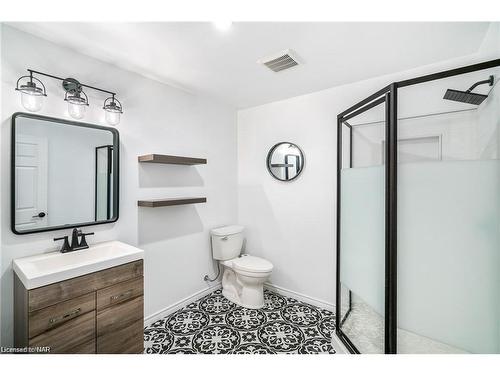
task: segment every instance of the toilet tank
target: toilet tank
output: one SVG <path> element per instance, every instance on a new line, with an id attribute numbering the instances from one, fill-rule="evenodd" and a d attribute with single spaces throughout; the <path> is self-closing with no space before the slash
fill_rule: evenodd
<path id="1" fill-rule="evenodd" d="M 243 241 L 243 226 L 233 225 L 211 229 L 211 238 L 212 242 L 213 258 L 217 260 L 226 260 L 233 259 L 239 256 L 242 249 Z"/>

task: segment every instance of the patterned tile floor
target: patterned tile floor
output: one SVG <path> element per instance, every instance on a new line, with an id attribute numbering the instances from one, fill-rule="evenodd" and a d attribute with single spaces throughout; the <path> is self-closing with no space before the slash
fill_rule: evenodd
<path id="1" fill-rule="evenodd" d="M 249 309 L 238 306 L 228 300 L 221 294 L 221 289 L 216 291 L 192 303 L 163 319 L 157 321 L 145 328 L 144 334 L 145 346 L 145 353 L 172 354 L 182 353 L 187 354 L 262 354 L 285 353 L 313 354 L 320 353 L 331 354 L 336 353 L 331 344 L 331 333 L 334 327 L 334 313 L 267 290 L 265 292 L 265 306 L 261 309 Z"/>

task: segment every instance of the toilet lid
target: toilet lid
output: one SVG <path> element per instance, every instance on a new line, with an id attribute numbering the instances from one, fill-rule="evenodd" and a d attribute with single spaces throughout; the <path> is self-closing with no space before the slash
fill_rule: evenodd
<path id="1" fill-rule="evenodd" d="M 273 268 L 273 264 L 267 260 L 262 258 L 257 257 L 248 255 L 239 257 L 233 260 L 233 265 L 235 269 L 252 272 L 270 272 Z"/>
<path id="2" fill-rule="evenodd" d="M 217 236 L 226 236 L 243 232 L 244 228 L 243 226 L 235 225 L 230 225 L 232 226 L 227 226 L 223 227 L 215 228 L 211 230 L 211 234 Z"/>

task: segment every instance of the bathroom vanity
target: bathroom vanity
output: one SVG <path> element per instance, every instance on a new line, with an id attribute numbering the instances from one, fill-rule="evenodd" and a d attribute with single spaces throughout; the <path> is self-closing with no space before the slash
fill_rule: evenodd
<path id="1" fill-rule="evenodd" d="M 26 113 L 16 113 L 12 115 L 11 174 L 12 178 L 11 201 L 11 229 L 17 236 L 59 230 L 73 230 L 70 246 L 67 235 L 53 240 L 63 240 L 62 250 L 14 260 L 14 345 L 18 348 L 54 353 L 143 353 L 143 251 L 118 241 L 106 242 L 89 247 L 84 237 L 94 233 L 84 233 L 76 228 L 112 223 L 119 219 L 119 133 L 113 128 Z"/>
<path id="2" fill-rule="evenodd" d="M 21 348 L 50 347 L 50 353 L 143 353 L 143 251 L 132 246 L 116 241 L 110 241 L 92 246 L 88 249 L 67 253 L 53 252 L 14 260 L 14 346 Z"/>

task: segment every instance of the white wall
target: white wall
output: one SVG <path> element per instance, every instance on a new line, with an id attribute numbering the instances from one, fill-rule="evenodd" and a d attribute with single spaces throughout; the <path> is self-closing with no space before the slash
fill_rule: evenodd
<path id="1" fill-rule="evenodd" d="M 74 77 L 86 83 L 117 91 L 124 106 L 124 113 L 118 129 L 121 137 L 120 174 L 120 219 L 114 224 L 90 227 L 96 234 L 88 240 L 92 243 L 113 239 L 118 239 L 145 249 L 145 317 L 149 316 L 182 299 L 207 287 L 202 277 L 212 269 L 208 230 L 212 227 L 236 222 L 237 218 L 236 110 L 203 97 L 193 95 L 112 66 L 3 25 L 2 36 L 1 175 L 1 197 L 0 201 L 1 221 L 1 333 L 2 345 L 10 345 L 12 341 L 12 259 L 56 249 L 52 238 L 68 233 L 64 231 L 18 236 L 10 232 L 10 182 L 9 178 L 10 136 L 10 117 L 13 112 L 22 111 L 18 95 L 14 90 L 16 80 L 28 67 L 57 75 Z M 160 165 L 137 165 L 137 155 L 154 152 L 208 158 L 208 165 L 192 167 Z M 173 196 L 207 196 L 207 204 L 154 209 L 137 208 L 137 200 L 143 198 L 155 198 Z M 60 82 L 44 79 L 49 95 L 40 114 L 68 118 Z M 104 98 L 88 90 L 90 105 L 85 122 L 104 124 L 101 107 Z"/>
<path id="2" fill-rule="evenodd" d="M 247 252 L 267 258 L 275 265 L 270 283 L 334 304 L 335 300 L 335 246 L 336 122 L 337 114 L 389 83 L 464 65 L 499 57 L 498 45 L 489 41 L 487 46 L 483 46 L 480 53 L 458 59 L 364 81 L 243 110 L 238 111 L 238 143 L 239 221 L 247 230 Z M 290 183 L 277 181 L 270 176 L 265 165 L 267 152 L 276 143 L 289 140 L 302 148 L 306 157 L 305 169 L 299 178 Z M 409 116 L 421 113 L 431 113 L 436 107 L 402 107 L 402 112 Z M 428 97 L 424 96 L 415 103 L 429 103 Z M 495 34 L 498 26 L 493 24 L 490 34 Z M 439 103 L 445 91 L 433 90 L 440 95 Z M 453 130 L 461 137 L 460 126 Z"/>

